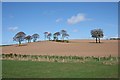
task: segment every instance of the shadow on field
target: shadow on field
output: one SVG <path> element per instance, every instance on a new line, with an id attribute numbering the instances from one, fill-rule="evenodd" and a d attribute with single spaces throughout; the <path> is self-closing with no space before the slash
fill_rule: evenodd
<path id="1" fill-rule="evenodd" d="M 15 47 L 18 47 L 27 46 L 27 44 L 23 44 L 19 45 L 15 45 Z"/>
<path id="2" fill-rule="evenodd" d="M 11 45 L 0 45 L 0 47 L 9 46 L 13 46 Z"/>
<path id="3" fill-rule="evenodd" d="M 105 43 L 103 42 L 99 42 L 101 43 L 97 42 L 99 43 L 94 42 L 90 42 L 88 43 L 99 44 Z"/>

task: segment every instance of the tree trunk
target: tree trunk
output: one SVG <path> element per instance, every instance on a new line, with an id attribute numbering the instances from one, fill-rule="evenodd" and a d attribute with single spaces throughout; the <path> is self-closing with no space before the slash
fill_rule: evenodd
<path id="1" fill-rule="evenodd" d="M 96 44 L 97 42 L 97 37 L 96 39 Z"/>
<path id="2" fill-rule="evenodd" d="M 58 36 L 56 38 L 58 41 Z"/>
<path id="3" fill-rule="evenodd" d="M 99 39 L 99 44 L 100 42 L 100 37 Z"/>
<path id="4" fill-rule="evenodd" d="M 47 38 L 46 34 L 44 40 L 46 40 L 46 36 Z"/>
<path id="5" fill-rule="evenodd" d="M 64 43 L 64 36 L 62 34 L 62 40 Z"/>
<path id="6" fill-rule="evenodd" d="M 21 41 L 19 41 L 19 47 L 21 45 Z"/>
<path id="7" fill-rule="evenodd" d="M 32 40 L 28 40 L 28 43 L 32 42 L 30 41 Z"/>
<path id="8" fill-rule="evenodd" d="M 50 42 L 50 38 L 49 36 L 49 40 Z"/>
<path id="9" fill-rule="evenodd" d="M 34 42 L 36 42 L 35 38 L 33 41 Z"/>
<path id="10" fill-rule="evenodd" d="M 63 38 L 63 43 L 64 41 L 64 36 Z"/>

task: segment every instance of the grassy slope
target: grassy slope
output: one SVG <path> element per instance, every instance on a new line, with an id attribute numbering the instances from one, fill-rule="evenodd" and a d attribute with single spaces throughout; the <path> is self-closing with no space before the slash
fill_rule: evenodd
<path id="1" fill-rule="evenodd" d="M 103 77 L 101 78 L 108 77 L 117 77 L 117 70 L 118 72 L 117 65 L 115 64 L 110 66 L 101 64 L 102 63 L 96 62 L 79 63 L 65 63 L 49 62 L 40 62 L 24 61 L 15 61 L 3 60 L 3 77 L 6 78 L 27 78 L 25 77 L 34 78 L 52 78 L 50 77 L 55 78 L 78 78 L 76 77 L 83 78 L 88 78 L 93 77 L 91 78 L 99 77 Z"/>

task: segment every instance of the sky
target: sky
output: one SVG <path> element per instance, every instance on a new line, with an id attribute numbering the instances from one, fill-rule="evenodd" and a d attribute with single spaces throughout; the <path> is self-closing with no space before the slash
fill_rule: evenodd
<path id="1" fill-rule="evenodd" d="M 44 35 L 43 33 L 47 31 L 53 33 L 57 32 L 63 29 L 66 30 L 69 35 L 69 39 L 93 39 L 91 36 L 90 31 L 93 29 L 102 29 L 104 33 L 104 39 L 112 37 L 116 37 L 118 34 L 118 3 L 116 2 L 3 2 L 2 5 L 2 44 L 14 44 L 13 38 L 16 33 L 22 31 L 26 33 L 26 35 L 31 35 L 35 33 L 39 34 L 40 36 L 41 37 L 37 40 L 44 40 Z"/>

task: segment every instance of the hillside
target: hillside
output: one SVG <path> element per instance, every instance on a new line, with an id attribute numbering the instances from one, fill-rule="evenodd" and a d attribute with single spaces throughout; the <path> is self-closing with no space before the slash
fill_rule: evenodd
<path id="1" fill-rule="evenodd" d="M 118 41 L 116 40 L 102 40 L 100 44 L 98 43 L 94 43 L 94 40 L 70 40 L 70 42 L 68 43 L 57 42 L 47 41 L 43 41 L 39 42 L 29 43 L 23 46 L 14 45 L 8 46 L 3 46 L 2 49 L 2 53 L 6 54 L 11 53 L 20 54 L 24 54 L 39 55 L 70 55 L 75 56 L 73 55 L 82 56 L 110 56 L 108 55 L 117 56 L 118 54 Z"/>

